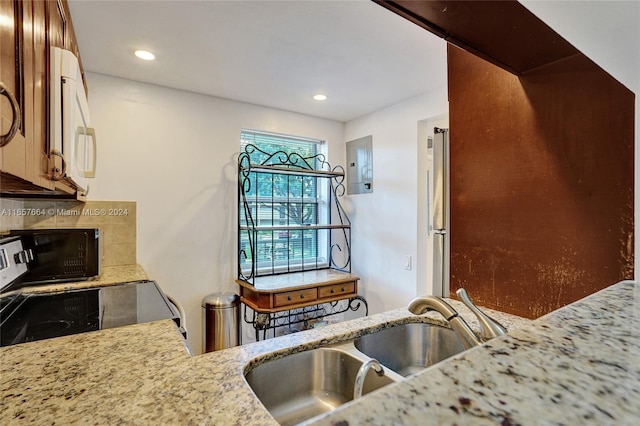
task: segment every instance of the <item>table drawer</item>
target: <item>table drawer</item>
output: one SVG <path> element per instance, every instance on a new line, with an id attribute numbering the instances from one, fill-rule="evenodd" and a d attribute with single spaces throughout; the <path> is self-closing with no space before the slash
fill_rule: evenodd
<path id="1" fill-rule="evenodd" d="M 321 287 L 319 290 L 319 298 L 325 298 L 337 296 L 344 294 L 354 293 L 355 289 L 355 283 L 353 282 L 347 283 L 337 284 L 325 287 Z"/>
<path id="2" fill-rule="evenodd" d="M 317 288 L 312 288 L 310 289 L 306 289 L 282 293 L 278 293 L 274 295 L 274 307 L 285 306 L 305 303 L 316 300 L 318 296 Z"/>

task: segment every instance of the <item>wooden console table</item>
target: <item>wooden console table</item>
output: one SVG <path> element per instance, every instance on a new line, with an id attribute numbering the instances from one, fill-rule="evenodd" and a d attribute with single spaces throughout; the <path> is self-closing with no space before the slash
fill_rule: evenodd
<path id="1" fill-rule="evenodd" d="M 358 277 L 352 274 L 331 269 L 309 271 L 267 276 L 257 278 L 254 285 L 239 279 L 235 281 L 240 287 L 241 302 L 245 305 L 245 321 L 253 326 L 256 331 L 256 340 L 259 340 L 259 331 L 263 331 L 264 338 L 267 330 L 303 322 L 313 319 L 345 312 L 349 310 L 356 311 L 363 305 L 365 309 L 365 316 L 368 315 L 368 306 L 364 297 L 358 295 Z M 345 307 L 338 306 L 339 301 L 347 300 L 349 304 Z M 247 317 L 246 306 L 254 312 L 251 318 Z"/>

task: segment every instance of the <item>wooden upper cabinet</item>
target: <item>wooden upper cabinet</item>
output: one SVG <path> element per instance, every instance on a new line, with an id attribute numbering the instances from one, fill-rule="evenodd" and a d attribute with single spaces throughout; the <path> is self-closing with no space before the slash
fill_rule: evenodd
<path id="1" fill-rule="evenodd" d="M 62 2 L 55 0 L 49 2 L 49 15 L 48 28 L 49 42 L 50 46 L 60 47 L 62 48 L 66 47 L 66 42 L 65 44 L 67 26 L 66 22 L 67 18 L 65 12 Z"/>
<path id="2" fill-rule="evenodd" d="M 72 186 L 63 181 L 52 181 L 52 168 L 61 167 L 60 161 L 50 155 L 49 133 L 50 53 L 50 47 L 54 46 L 70 50 L 78 56 L 78 48 L 66 0 L 0 0 L 0 13 L 3 24 L 0 28 L 0 79 L 5 87 L 14 95 L 20 108 L 21 124 L 19 130 L 10 142 L 0 149 L 1 190 L 3 195 L 9 196 L 14 190 L 55 190 L 58 195 L 64 193 L 74 196 L 76 191 Z M 11 126 L 12 114 L 9 102 L 4 96 L 0 98 L 1 131 L 4 135 Z"/>
<path id="3" fill-rule="evenodd" d="M 49 153 L 48 99 L 49 87 L 49 53 L 47 37 L 48 33 L 46 24 L 48 2 L 36 1 L 33 4 L 33 32 L 32 36 L 33 62 L 30 75 L 33 81 L 33 151 L 28 157 L 33 161 L 28 161 L 27 166 L 31 182 L 47 189 L 54 189 L 54 183 L 50 180 L 51 166 L 48 153 Z"/>
<path id="4" fill-rule="evenodd" d="M 4 24 L 0 26 L 0 81 L 8 95 L 0 96 L 0 134 L 7 135 L 12 127 L 13 121 L 17 118 L 21 120 L 17 131 L 12 138 L 4 147 L 0 148 L 0 164 L 1 170 L 21 178 L 26 178 L 27 133 L 25 128 L 27 123 L 26 114 L 28 103 L 24 101 L 31 95 L 27 92 L 31 88 L 24 79 L 26 64 L 25 56 L 26 51 L 24 27 L 31 28 L 25 24 L 30 15 L 24 16 L 25 5 L 18 1 L 11 1 L 1 0 L 0 5 L 0 18 Z M 19 110 L 16 118 L 8 96 L 12 96 L 15 100 Z M 26 38 L 30 39 L 28 33 Z"/>

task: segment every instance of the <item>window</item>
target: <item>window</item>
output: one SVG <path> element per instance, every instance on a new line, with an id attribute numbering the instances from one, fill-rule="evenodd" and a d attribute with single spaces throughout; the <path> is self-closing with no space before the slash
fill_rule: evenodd
<path id="1" fill-rule="evenodd" d="M 245 276 L 252 275 L 253 266 L 252 262 L 256 262 L 254 275 L 270 275 L 276 273 L 297 271 L 328 266 L 328 230 L 316 226 L 328 223 L 328 180 L 303 171 L 308 170 L 321 170 L 325 163 L 321 150 L 323 141 L 250 130 L 241 130 L 241 155 L 247 156 L 252 168 L 246 175 L 240 174 L 241 184 L 239 214 L 239 263 L 241 274 Z M 276 172 L 253 168 L 261 165 L 277 167 Z"/>

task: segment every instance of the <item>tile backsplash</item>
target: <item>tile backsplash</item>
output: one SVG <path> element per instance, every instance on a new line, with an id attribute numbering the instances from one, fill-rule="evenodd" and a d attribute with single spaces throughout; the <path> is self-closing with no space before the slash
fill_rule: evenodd
<path id="1" fill-rule="evenodd" d="M 136 252 L 136 202 L 130 201 L 89 201 L 85 202 L 36 200 L 27 200 L 0 198 L 0 233 L 13 229 L 48 228 L 99 228 L 101 233 L 102 266 L 111 266 L 131 265 L 137 263 Z"/>

